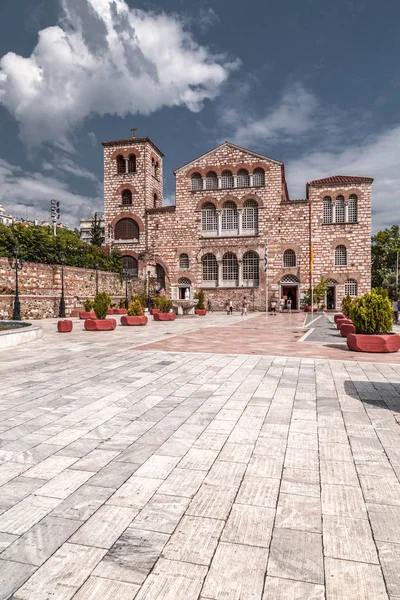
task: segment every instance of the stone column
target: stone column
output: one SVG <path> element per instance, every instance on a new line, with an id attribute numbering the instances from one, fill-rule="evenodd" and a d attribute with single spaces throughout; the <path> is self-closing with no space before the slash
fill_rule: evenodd
<path id="1" fill-rule="evenodd" d="M 217 210 L 217 236 L 220 236 L 222 232 L 222 210 Z"/>
<path id="2" fill-rule="evenodd" d="M 239 287 L 242 287 L 243 285 L 243 260 L 240 260 L 238 261 L 239 265 L 239 274 L 238 283 Z"/>
<path id="3" fill-rule="evenodd" d="M 234 183 L 233 187 L 236 188 L 237 188 L 237 175 L 235 175 L 233 176 L 234 182 Z"/>
<path id="4" fill-rule="evenodd" d="M 128 173 L 128 167 L 129 159 L 127 158 L 125 158 L 125 173 Z"/>
<path id="5" fill-rule="evenodd" d="M 336 203 L 332 203 L 332 223 L 336 223 Z"/>
<path id="6" fill-rule="evenodd" d="M 218 274 L 217 287 L 221 287 L 223 283 L 223 262 L 222 260 L 218 260 Z"/>
<path id="7" fill-rule="evenodd" d="M 206 190 L 206 179 L 204 176 L 202 179 L 203 190 Z"/>
<path id="8" fill-rule="evenodd" d="M 242 234 L 242 223 L 243 213 L 243 209 L 238 209 L 238 235 L 241 236 Z"/>
<path id="9" fill-rule="evenodd" d="M 222 176 L 218 176 L 218 189 L 221 189 L 222 188 L 221 177 Z"/>
<path id="10" fill-rule="evenodd" d="M 345 223 L 348 223 L 349 219 L 349 209 L 348 202 L 345 202 L 344 207 L 344 217 Z"/>
<path id="11" fill-rule="evenodd" d="M 253 187 L 254 185 L 254 178 L 253 174 L 249 174 L 250 182 L 250 187 Z"/>

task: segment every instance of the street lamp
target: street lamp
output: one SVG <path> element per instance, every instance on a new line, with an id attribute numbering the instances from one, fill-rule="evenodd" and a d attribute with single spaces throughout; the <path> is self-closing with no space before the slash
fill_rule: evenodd
<path id="1" fill-rule="evenodd" d="M 60 318 L 64 318 L 66 317 L 65 308 L 64 285 L 64 272 L 65 256 L 62 252 L 60 255 L 61 273 L 61 295 L 59 309 L 59 316 Z"/>
<path id="2" fill-rule="evenodd" d="M 25 260 L 19 256 L 19 251 L 18 247 L 14 247 L 11 251 L 11 253 L 8 258 L 9 264 L 12 269 L 15 269 L 16 286 L 15 293 L 13 312 L 13 320 L 19 321 L 21 320 L 20 305 L 19 297 L 18 276 L 18 271 L 22 270 Z"/>
<path id="3" fill-rule="evenodd" d="M 129 270 L 127 266 L 126 265 L 124 269 L 125 287 L 125 307 L 127 310 L 129 305 L 128 298 L 128 283 L 130 276 Z"/>
<path id="4" fill-rule="evenodd" d="M 95 260 L 93 264 L 94 270 L 95 268 L 95 272 L 96 290 L 96 296 L 99 292 L 98 287 L 98 270 L 99 264 L 97 260 Z"/>
<path id="5" fill-rule="evenodd" d="M 147 303 L 148 311 L 150 311 L 151 307 L 150 288 L 150 270 L 148 270 L 147 273 L 147 290 L 148 294 Z"/>

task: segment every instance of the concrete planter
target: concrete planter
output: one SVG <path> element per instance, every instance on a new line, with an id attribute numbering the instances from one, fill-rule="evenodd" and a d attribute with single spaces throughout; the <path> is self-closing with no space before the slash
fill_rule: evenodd
<path id="1" fill-rule="evenodd" d="M 154 321 L 173 321 L 177 318 L 176 317 L 175 313 L 163 313 L 159 312 L 154 314 L 153 313 L 153 317 Z"/>
<path id="2" fill-rule="evenodd" d="M 114 308 L 112 314 L 117 315 L 126 315 L 127 311 L 127 309 L 123 308 Z"/>
<path id="3" fill-rule="evenodd" d="M 350 350 L 361 352 L 376 353 L 388 353 L 397 352 L 400 348 L 400 335 L 396 334 L 377 335 L 373 335 L 350 333 L 347 337 L 347 344 Z"/>
<path id="4" fill-rule="evenodd" d="M 71 320 L 61 320 L 63 321 L 58 321 L 57 326 L 58 333 L 59 332 L 63 333 L 67 332 L 71 332 L 73 328 L 73 324 Z"/>
<path id="5" fill-rule="evenodd" d="M 316 312 L 319 310 L 316 308 L 313 309 L 313 311 L 311 306 L 306 306 L 305 308 L 305 312 Z"/>
<path id="6" fill-rule="evenodd" d="M 342 313 L 336 313 L 334 316 L 334 321 L 336 325 L 337 319 L 342 319 L 347 317 Z"/>
<path id="7" fill-rule="evenodd" d="M 347 338 L 347 336 L 351 333 L 355 333 L 355 327 L 353 323 L 343 323 L 340 329 L 341 336 Z"/>
<path id="8" fill-rule="evenodd" d="M 115 319 L 89 319 L 84 321 L 84 329 L 88 331 L 109 331 L 115 329 L 117 324 Z"/>
<path id="9" fill-rule="evenodd" d="M 152 308 L 154 309 L 150 309 L 150 314 L 152 315 L 161 313 L 160 312 L 160 310 L 158 309 Z"/>
<path id="10" fill-rule="evenodd" d="M 148 319 L 145 315 L 139 316 L 125 316 L 125 315 L 121 317 L 121 325 L 126 326 L 142 326 L 147 325 L 148 321 Z"/>
<path id="11" fill-rule="evenodd" d="M 206 316 L 207 312 L 205 309 L 195 309 L 195 314 L 201 316 Z"/>
<path id="12" fill-rule="evenodd" d="M 340 330 L 342 325 L 347 324 L 352 324 L 352 323 L 351 319 L 346 318 L 348 317 L 344 317 L 342 318 L 338 318 L 336 322 L 337 329 Z"/>
<path id="13" fill-rule="evenodd" d="M 96 316 L 94 311 L 90 311 L 88 312 L 84 311 L 80 311 L 79 314 L 79 318 L 82 320 L 92 319 L 96 319 Z"/>

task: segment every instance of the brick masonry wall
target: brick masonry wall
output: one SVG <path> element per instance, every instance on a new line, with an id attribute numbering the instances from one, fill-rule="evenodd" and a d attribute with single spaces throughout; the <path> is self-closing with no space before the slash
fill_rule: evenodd
<path id="1" fill-rule="evenodd" d="M 61 292 L 61 267 L 57 265 L 48 265 L 36 263 L 26 263 L 19 273 L 19 290 L 22 318 L 29 319 L 52 317 L 57 317 Z M 70 315 L 73 309 L 82 307 L 85 298 L 93 298 L 96 291 L 96 279 L 94 270 L 64 266 L 64 290 L 67 315 Z M 7 259 L 0 257 L 0 288 L 2 292 L 0 296 L 0 319 L 12 319 L 13 301 L 15 290 L 15 271 L 10 268 Z M 98 271 L 99 291 L 107 291 L 115 302 L 119 302 L 119 298 L 125 298 L 125 285 L 117 274 L 103 271 Z"/>

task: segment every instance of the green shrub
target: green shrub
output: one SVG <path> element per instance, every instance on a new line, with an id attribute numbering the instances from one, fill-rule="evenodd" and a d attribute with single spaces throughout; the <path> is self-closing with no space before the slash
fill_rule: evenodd
<path id="1" fill-rule="evenodd" d="M 161 296 L 155 296 L 153 300 L 153 304 L 155 309 L 161 310 L 161 305 L 164 298 Z"/>
<path id="2" fill-rule="evenodd" d="M 353 304 L 350 315 L 355 327 L 357 334 L 389 334 L 392 330 L 392 307 L 388 298 L 384 297 L 372 290 L 371 293 L 367 293 L 353 302 Z"/>
<path id="3" fill-rule="evenodd" d="M 145 309 L 147 306 L 148 298 L 147 294 L 144 293 L 140 294 L 137 293 L 131 297 L 131 302 L 139 301 L 140 302 L 143 309 Z"/>
<path id="4" fill-rule="evenodd" d="M 125 299 L 122 299 L 122 297 L 119 301 L 119 308 L 125 308 Z"/>
<path id="5" fill-rule="evenodd" d="M 195 299 L 198 299 L 198 303 L 196 307 L 197 309 L 204 310 L 205 308 L 205 295 L 203 290 L 201 288 L 194 296 Z"/>
<path id="6" fill-rule="evenodd" d="M 165 297 L 159 297 L 159 310 L 163 313 L 169 313 L 172 308 L 173 305 L 172 300 L 168 299 Z"/>
<path id="7" fill-rule="evenodd" d="M 84 302 L 84 311 L 86 312 L 90 312 L 93 308 L 93 301 L 87 298 Z"/>
<path id="8" fill-rule="evenodd" d="M 350 317 L 354 301 L 349 294 L 343 299 L 342 306 L 342 310 L 343 314 L 347 317 Z"/>
<path id="9" fill-rule="evenodd" d="M 374 288 L 374 291 L 379 295 L 385 298 L 388 298 L 389 296 L 387 289 L 381 287 L 379 288 Z"/>
<path id="10" fill-rule="evenodd" d="M 141 302 L 138 300 L 132 301 L 129 305 L 127 313 L 128 316 L 142 316 L 143 314 L 143 308 Z"/>
<path id="11" fill-rule="evenodd" d="M 112 301 L 108 293 L 103 291 L 97 294 L 94 299 L 93 306 L 97 319 L 106 319 L 107 313 Z"/>

